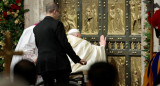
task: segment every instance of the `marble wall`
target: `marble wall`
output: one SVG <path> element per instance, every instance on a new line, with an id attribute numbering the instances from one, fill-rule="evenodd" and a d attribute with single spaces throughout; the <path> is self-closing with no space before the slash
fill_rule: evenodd
<path id="1" fill-rule="evenodd" d="M 41 15 L 44 15 L 45 11 L 45 7 L 47 3 L 54 1 L 52 0 L 24 0 L 24 7 L 25 9 L 29 9 L 30 11 L 26 13 L 25 14 L 25 27 L 23 28 L 26 28 L 38 22 L 39 22 Z"/>

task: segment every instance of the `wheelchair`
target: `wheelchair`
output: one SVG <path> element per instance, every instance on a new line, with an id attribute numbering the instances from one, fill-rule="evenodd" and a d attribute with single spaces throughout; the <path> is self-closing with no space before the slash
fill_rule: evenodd
<path id="1" fill-rule="evenodd" d="M 76 82 L 77 84 L 77 86 L 87 86 L 85 84 L 83 71 L 78 72 L 72 73 L 71 73 L 70 77 L 70 81 L 69 81 L 71 85 L 72 83 L 70 82 Z"/>
<path id="2" fill-rule="evenodd" d="M 84 74 L 83 74 L 83 71 L 80 71 L 80 72 L 71 73 L 69 77 L 69 86 L 86 86 L 85 81 L 84 81 Z M 35 86 L 44 86 L 44 83 L 43 80 L 40 81 L 40 82 L 37 83 Z M 41 79 L 43 79 L 41 78 Z M 56 86 L 56 85 L 55 86 Z"/>

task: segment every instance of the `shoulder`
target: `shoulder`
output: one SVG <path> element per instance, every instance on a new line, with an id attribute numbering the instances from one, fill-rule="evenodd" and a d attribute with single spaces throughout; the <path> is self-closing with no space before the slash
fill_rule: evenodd
<path id="1" fill-rule="evenodd" d="M 61 22 L 59 20 L 55 20 L 55 19 L 49 16 L 46 16 L 42 21 L 42 22 L 46 22 L 55 23 L 57 24 Z"/>
<path id="2" fill-rule="evenodd" d="M 63 25 L 63 23 L 61 21 L 57 20 L 56 20 L 52 18 L 53 19 L 50 19 L 47 21 L 49 25 L 50 23 L 50 26 L 62 27 Z"/>
<path id="3" fill-rule="evenodd" d="M 33 25 L 29 27 L 24 30 L 29 30 L 34 28 L 36 25 Z"/>
<path id="4" fill-rule="evenodd" d="M 60 21 L 57 21 L 58 26 L 59 25 L 63 25 L 64 24 Z"/>
<path id="5" fill-rule="evenodd" d="M 62 22 L 61 21 L 57 21 L 56 27 L 57 25 L 58 29 L 64 29 L 64 26 Z"/>
<path id="6" fill-rule="evenodd" d="M 25 29 L 24 28 L 24 32 L 33 31 L 33 28 L 37 25 L 33 25 L 29 27 Z"/>
<path id="7" fill-rule="evenodd" d="M 87 42 L 87 41 L 81 38 L 73 36 L 74 35 L 67 35 L 68 40 L 72 41 L 81 42 Z"/>

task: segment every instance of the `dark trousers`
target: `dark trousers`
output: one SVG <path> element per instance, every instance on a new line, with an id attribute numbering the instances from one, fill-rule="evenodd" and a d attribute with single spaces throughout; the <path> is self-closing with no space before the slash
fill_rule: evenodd
<path id="1" fill-rule="evenodd" d="M 44 86 L 69 86 L 69 78 L 70 72 L 66 72 L 64 69 L 63 71 L 51 72 L 46 72 L 41 75 L 43 79 L 44 83 Z"/>

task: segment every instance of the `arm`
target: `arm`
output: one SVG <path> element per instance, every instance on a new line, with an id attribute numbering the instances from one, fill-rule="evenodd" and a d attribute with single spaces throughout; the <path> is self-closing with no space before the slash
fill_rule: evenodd
<path id="1" fill-rule="evenodd" d="M 56 31 L 56 35 L 58 40 L 59 41 L 61 46 L 64 48 L 66 53 L 67 53 L 74 63 L 78 63 L 77 62 L 81 64 L 86 64 L 86 60 L 85 62 L 82 58 L 82 61 L 79 57 L 79 55 L 78 57 L 72 48 L 69 42 L 68 41 L 67 37 L 66 36 L 64 27 L 62 23 L 60 22 L 59 22 L 57 27 L 58 27 Z"/>

